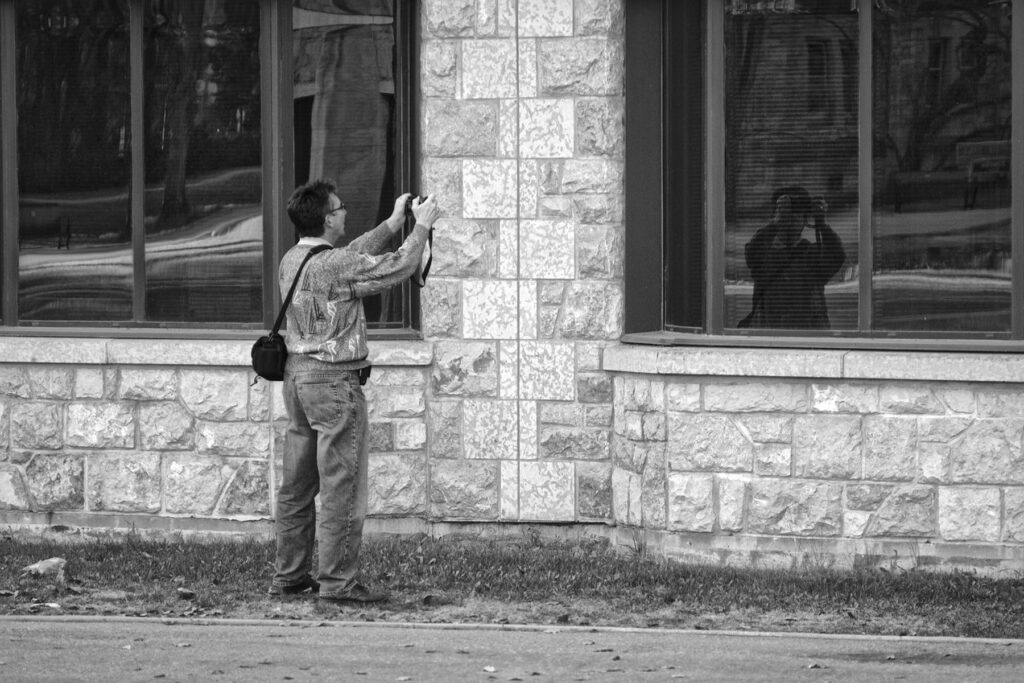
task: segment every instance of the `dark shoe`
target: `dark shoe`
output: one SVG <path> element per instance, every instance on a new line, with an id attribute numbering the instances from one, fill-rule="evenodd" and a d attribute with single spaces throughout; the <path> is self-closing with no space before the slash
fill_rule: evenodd
<path id="1" fill-rule="evenodd" d="M 327 594 L 320 594 L 319 600 L 327 602 L 343 604 L 363 604 L 387 601 L 388 597 L 387 593 L 371 591 L 363 585 L 357 583 L 349 590 L 341 593 Z"/>
<path id="2" fill-rule="evenodd" d="M 286 586 L 281 586 L 274 584 L 271 585 L 267 592 L 269 596 L 294 595 L 307 592 L 316 593 L 319 591 L 319 583 L 307 574 L 299 583 Z"/>

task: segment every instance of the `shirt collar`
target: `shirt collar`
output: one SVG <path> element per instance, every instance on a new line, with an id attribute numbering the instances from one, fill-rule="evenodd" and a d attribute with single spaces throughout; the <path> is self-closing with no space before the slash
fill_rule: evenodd
<path id="1" fill-rule="evenodd" d="M 298 242 L 298 245 L 314 247 L 314 246 L 323 245 L 333 248 L 333 245 L 327 240 L 321 237 L 301 237 Z"/>

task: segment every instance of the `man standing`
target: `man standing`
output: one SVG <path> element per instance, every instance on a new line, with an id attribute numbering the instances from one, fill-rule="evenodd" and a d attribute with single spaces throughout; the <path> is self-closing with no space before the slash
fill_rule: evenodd
<path id="1" fill-rule="evenodd" d="M 362 386 L 369 371 L 366 325 L 363 298 L 389 289 L 414 274 L 439 211 L 434 197 L 411 200 L 416 226 L 397 251 L 382 253 L 387 243 L 403 228 L 409 193 L 396 198 L 393 213 L 383 223 L 341 248 L 318 252 L 307 262 L 287 313 L 287 345 L 289 353 L 284 375 L 283 396 L 289 420 L 275 517 L 276 545 L 275 573 L 268 594 L 277 595 L 318 592 L 321 600 L 343 603 L 365 603 L 385 600 L 387 595 L 371 591 L 359 581 L 359 556 L 367 499 L 367 411 Z M 332 247 L 345 233 L 346 209 L 330 180 L 316 180 L 297 188 L 288 201 L 287 211 L 301 238 L 283 257 L 279 269 L 279 285 L 286 293 L 308 251 L 318 246 Z M 314 539 L 318 544 L 318 580 L 310 576 Z M 314 498 L 320 493 L 320 513 L 318 521 Z"/>

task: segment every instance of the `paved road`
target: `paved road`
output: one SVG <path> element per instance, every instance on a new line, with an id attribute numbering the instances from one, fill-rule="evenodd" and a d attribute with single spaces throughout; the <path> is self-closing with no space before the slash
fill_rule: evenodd
<path id="1" fill-rule="evenodd" d="M 90 619 L 1 617 L 0 622 L 0 680 L 7 681 L 309 681 L 406 681 L 417 683 L 460 681 L 774 681 L 1013 681 L 1024 681 L 1024 641 L 910 638 L 845 637 L 658 630 L 436 626 L 336 622 L 164 621 L 153 619 Z"/>

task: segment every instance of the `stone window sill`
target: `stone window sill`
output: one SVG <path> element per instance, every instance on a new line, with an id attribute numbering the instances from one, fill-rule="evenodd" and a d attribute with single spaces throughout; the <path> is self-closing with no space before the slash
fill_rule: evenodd
<path id="1" fill-rule="evenodd" d="M 254 330 L 252 339 L 217 340 L 213 339 L 109 339 L 62 337 L 0 337 L 0 358 L 5 363 L 40 363 L 90 365 L 129 365 L 250 367 L 250 350 L 257 334 Z M 432 362 L 432 344 L 422 341 L 371 340 L 369 346 L 371 362 L 379 366 L 426 366 Z"/>
<path id="2" fill-rule="evenodd" d="M 944 381 L 1011 383 L 1024 383 L 1024 354 L 935 351 L 853 350 L 659 346 L 621 344 L 604 349 L 603 370 L 613 372 L 667 375 L 829 379 L 839 380 Z"/>

